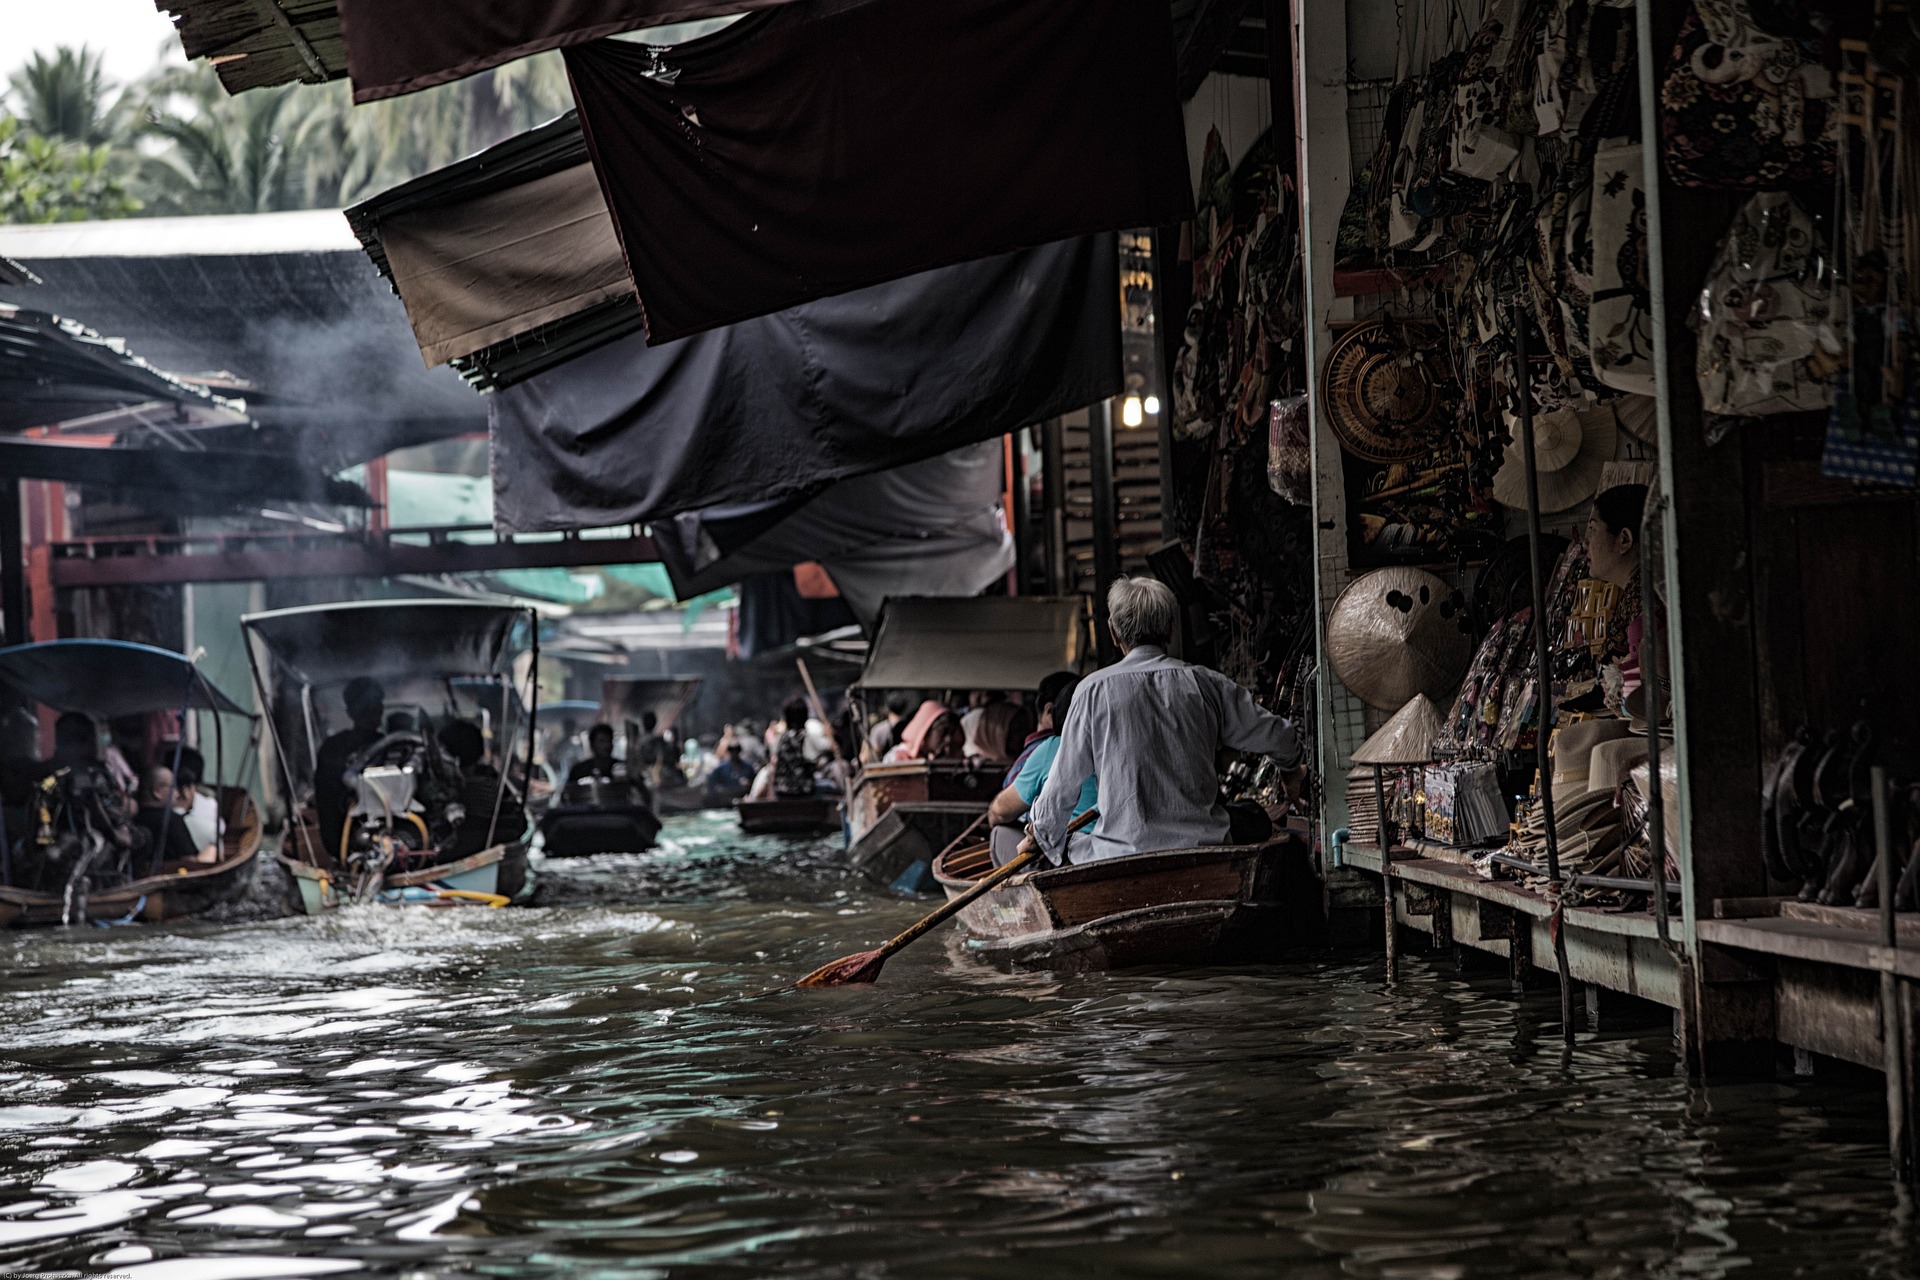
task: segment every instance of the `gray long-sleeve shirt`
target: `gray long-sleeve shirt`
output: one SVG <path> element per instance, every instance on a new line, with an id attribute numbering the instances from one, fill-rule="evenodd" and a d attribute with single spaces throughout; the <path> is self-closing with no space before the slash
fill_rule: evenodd
<path id="1" fill-rule="evenodd" d="M 1230 822 L 1220 801 L 1215 759 L 1219 746 L 1271 755 L 1284 769 L 1296 767 L 1303 753 L 1293 724 L 1258 707 L 1246 690 L 1220 673 L 1173 659 L 1156 645 L 1134 647 L 1120 662 L 1088 677 L 1077 687 L 1050 774 L 1032 809 L 1032 826 L 1041 848 L 1052 861 L 1060 863 L 1068 823 L 1086 777 L 1098 776 L 1100 814 L 1086 852 L 1075 842 L 1074 861 L 1094 860 L 1150 851 L 1218 844 L 1224 840 Z"/>

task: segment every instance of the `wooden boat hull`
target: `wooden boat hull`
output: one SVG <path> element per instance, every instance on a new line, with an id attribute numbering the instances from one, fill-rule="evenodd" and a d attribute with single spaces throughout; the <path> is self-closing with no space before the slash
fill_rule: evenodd
<path id="1" fill-rule="evenodd" d="M 1305 843 L 1292 835 L 1258 846 L 1217 846 L 1142 854 L 1016 876 L 960 911 L 967 953 L 1009 967 L 1083 971 L 1155 965 L 1199 965 L 1259 960 L 1303 942 L 1289 926 L 1288 884 L 1310 876 Z M 935 874 L 950 900 L 963 894 L 973 883 L 936 863 Z"/>
<path id="2" fill-rule="evenodd" d="M 920 875 L 908 875 L 917 865 L 923 873 L 937 855 L 985 815 L 987 807 L 985 803 L 932 801 L 928 802 L 903 802 L 890 807 L 878 822 L 851 842 L 847 856 L 854 869 L 876 885 L 891 886 L 906 878 L 919 881 Z"/>
<path id="3" fill-rule="evenodd" d="M 893 806 L 903 803 L 969 804 L 982 811 L 1000 790 L 1006 765 L 972 766 L 960 761 L 911 761 L 864 765 L 852 782 L 847 809 L 852 841 L 858 844 Z"/>
<path id="4" fill-rule="evenodd" d="M 403 892 L 416 889 L 441 888 L 467 893 L 516 899 L 525 887 L 528 876 L 526 845 L 517 842 L 486 849 L 457 861 L 383 876 L 382 892 Z M 342 905 L 344 898 L 331 872 L 281 854 L 281 861 L 293 876 L 305 915 L 318 915 Z"/>
<path id="5" fill-rule="evenodd" d="M 552 858 L 590 856 L 598 854 L 640 852 L 654 847 L 662 826 L 660 819 L 648 808 L 637 805 L 598 809 L 581 806 L 557 806 L 549 809 L 541 821 L 544 855 Z"/>
<path id="6" fill-rule="evenodd" d="M 241 897 L 251 886 L 262 838 L 261 816 L 243 790 L 227 787 L 220 798 L 227 826 L 221 860 L 207 865 L 185 864 L 163 869 L 160 873 L 87 894 L 84 913 L 87 920 L 137 920 L 151 923 L 186 918 Z M 66 910 L 65 895 L 0 886 L 0 928 L 61 924 Z"/>
<path id="7" fill-rule="evenodd" d="M 837 832 L 842 829 L 841 802 L 835 797 L 805 797 L 791 799 L 741 800 L 736 805 L 742 832 L 752 834 L 816 835 Z"/>

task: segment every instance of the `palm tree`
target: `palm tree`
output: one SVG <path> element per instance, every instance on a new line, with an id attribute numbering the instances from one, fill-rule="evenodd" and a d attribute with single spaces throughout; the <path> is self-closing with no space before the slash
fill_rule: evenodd
<path id="1" fill-rule="evenodd" d="M 136 183 L 150 212 L 179 214 L 254 213 L 304 207 L 306 203 L 291 158 L 287 127 L 298 86 L 257 90 L 230 98 L 209 68 L 194 68 L 156 77 L 145 86 L 149 103 L 145 136 L 164 144 L 155 154 L 143 156 Z"/>
<path id="2" fill-rule="evenodd" d="M 10 93 L 19 107 L 18 116 L 27 132 L 48 138 L 92 147 L 125 141 L 130 114 L 125 94 L 109 101 L 110 87 L 104 73 L 102 55 L 88 47 L 59 46 L 50 56 L 40 51 L 10 77 Z"/>

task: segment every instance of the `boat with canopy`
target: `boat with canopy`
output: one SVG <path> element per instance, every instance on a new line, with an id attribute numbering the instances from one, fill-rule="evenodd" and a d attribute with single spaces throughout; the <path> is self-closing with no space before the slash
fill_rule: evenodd
<path id="1" fill-rule="evenodd" d="M 886 600 L 855 692 L 870 707 L 895 690 L 950 700 L 976 690 L 1032 696 L 1044 678 L 1057 671 L 1083 672 L 1092 659 L 1089 606 L 1085 596 L 1062 597 L 897 597 Z M 937 853 L 976 830 L 994 796 L 1002 789 L 1008 760 L 923 759 L 865 762 L 853 778 L 847 805 L 851 863 L 872 881 L 917 886 Z"/>
<path id="2" fill-rule="evenodd" d="M 531 725 L 539 709 L 531 678 L 515 681 L 515 658 L 528 653 L 531 673 L 538 665 L 537 619 L 527 607 L 461 600 L 382 600 L 297 607 L 247 615 L 241 619 L 277 758 L 295 801 L 280 859 L 293 874 L 309 915 L 349 902 L 507 905 L 530 889 L 525 831 L 526 782 L 533 772 Z M 344 814 L 338 832 L 323 832 L 319 802 L 322 745 L 343 726 L 341 697 L 352 681 L 375 681 L 384 697 L 381 722 L 351 754 L 344 771 Z M 465 714 L 481 681 L 499 686 L 499 723 Z M 478 741 L 477 759 L 461 760 L 447 744 L 451 725 L 467 726 Z"/>
<path id="3" fill-rule="evenodd" d="M 244 895 L 251 883 L 262 838 L 261 815 L 243 784 L 217 785 L 220 824 L 213 861 L 171 861 L 131 831 L 124 796 L 100 764 L 50 768 L 34 783 L 24 807 L 0 805 L 0 927 L 97 921 L 161 921 L 188 917 Z M 71 639 L 0 648 L 0 681 L 25 697 L 61 713 L 78 713 L 98 722 L 168 711 L 179 713 L 182 728 L 191 712 L 210 713 L 216 736 L 215 761 L 225 760 L 225 721 L 237 720 L 246 726 L 247 760 L 255 759 L 257 717 L 226 694 L 186 655 L 146 645 L 111 640 Z"/>

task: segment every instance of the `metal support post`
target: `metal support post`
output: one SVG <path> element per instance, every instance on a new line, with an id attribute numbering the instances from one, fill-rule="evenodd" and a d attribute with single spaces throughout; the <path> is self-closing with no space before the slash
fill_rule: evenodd
<path id="1" fill-rule="evenodd" d="M 1093 406 L 1089 416 L 1089 466 L 1092 497 L 1092 535 L 1094 558 L 1094 603 L 1098 644 L 1103 665 L 1112 663 L 1118 658 L 1107 624 L 1106 593 L 1120 573 L 1117 498 L 1114 475 L 1114 406 L 1110 399 Z"/>

